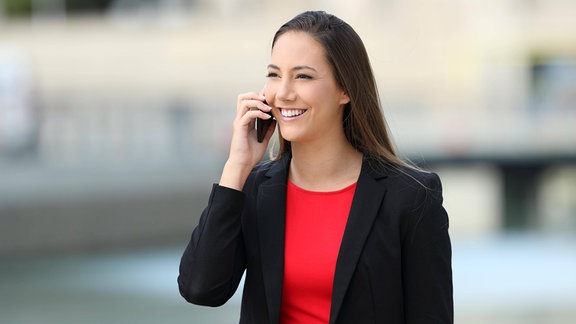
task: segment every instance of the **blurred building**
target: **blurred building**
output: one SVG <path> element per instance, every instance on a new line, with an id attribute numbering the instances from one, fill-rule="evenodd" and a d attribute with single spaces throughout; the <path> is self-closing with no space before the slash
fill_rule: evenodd
<path id="1" fill-rule="evenodd" d="M 93 170 L 153 168 L 206 170 L 203 174 L 216 175 L 226 154 L 237 93 L 259 90 L 263 84 L 273 32 L 285 21 L 302 10 L 322 8 L 347 20 L 363 38 L 372 61 L 390 125 L 402 155 L 442 173 L 454 233 L 485 235 L 503 230 L 576 230 L 576 65 L 576 2 L 567 0 L 464 1 L 434 0 L 356 1 L 323 1 L 315 8 L 305 1 L 253 0 L 205 1 L 201 0 L 31 1 L 3 0 L 0 28 L 0 155 L 4 171 L 23 161 L 15 152 L 40 168 L 88 168 Z"/>

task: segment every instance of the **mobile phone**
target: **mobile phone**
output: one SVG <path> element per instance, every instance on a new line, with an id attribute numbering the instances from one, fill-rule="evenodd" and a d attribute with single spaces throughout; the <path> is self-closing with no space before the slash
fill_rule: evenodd
<path id="1" fill-rule="evenodd" d="M 259 118 L 257 118 L 256 123 L 257 140 L 261 143 L 263 141 L 266 134 L 273 122 L 273 118 L 271 118 L 266 120 Z M 271 112 L 265 112 L 269 115 L 272 116 Z M 267 104 L 266 102 L 263 103 Z"/>

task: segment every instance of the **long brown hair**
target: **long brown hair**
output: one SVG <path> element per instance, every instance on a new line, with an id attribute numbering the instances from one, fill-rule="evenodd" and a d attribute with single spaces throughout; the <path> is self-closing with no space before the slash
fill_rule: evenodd
<path id="1" fill-rule="evenodd" d="M 376 84 L 366 49 L 361 39 L 351 26 L 335 16 L 322 11 L 308 11 L 298 15 L 280 27 L 273 38 L 272 49 L 280 36 L 290 31 L 306 32 L 322 45 L 325 51 L 327 60 L 332 69 L 338 86 L 348 94 L 350 101 L 345 107 L 343 119 L 344 130 L 347 139 L 355 149 L 364 154 L 364 156 L 381 162 L 399 166 L 408 165 L 399 158 L 393 145 L 381 107 Z M 292 152 L 290 142 L 279 136 L 279 148 L 274 159 L 278 159 L 284 154 Z"/>

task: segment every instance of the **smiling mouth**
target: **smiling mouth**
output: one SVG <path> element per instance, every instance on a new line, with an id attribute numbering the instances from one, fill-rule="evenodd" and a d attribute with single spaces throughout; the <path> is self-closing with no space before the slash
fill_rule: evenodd
<path id="1" fill-rule="evenodd" d="M 304 109 L 281 109 L 281 113 L 283 117 L 296 117 L 301 115 L 305 113 L 307 111 Z"/>

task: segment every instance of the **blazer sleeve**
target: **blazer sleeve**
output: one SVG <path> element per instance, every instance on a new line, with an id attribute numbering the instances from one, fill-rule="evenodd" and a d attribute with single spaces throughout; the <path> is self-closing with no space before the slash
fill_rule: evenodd
<path id="1" fill-rule="evenodd" d="M 451 257 L 451 244 L 448 231 L 449 223 L 447 214 L 442 205 L 442 187 L 439 177 L 434 173 L 425 175 L 423 185 L 418 191 L 417 197 L 413 211 L 410 216 L 410 229 L 403 245 L 403 263 L 406 323 L 453 323 L 453 295 Z"/>
<path id="2" fill-rule="evenodd" d="M 244 271 L 246 262 L 241 227 L 241 217 L 246 195 L 242 192 L 214 184 L 210 196 L 208 204 L 202 213 L 198 224 L 194 230 L 190 240 L 181 258 L 179 270 L 178 282 L 180 293 L 189 303 L 208 306 L 221 306 L 235 293 Z"/>

